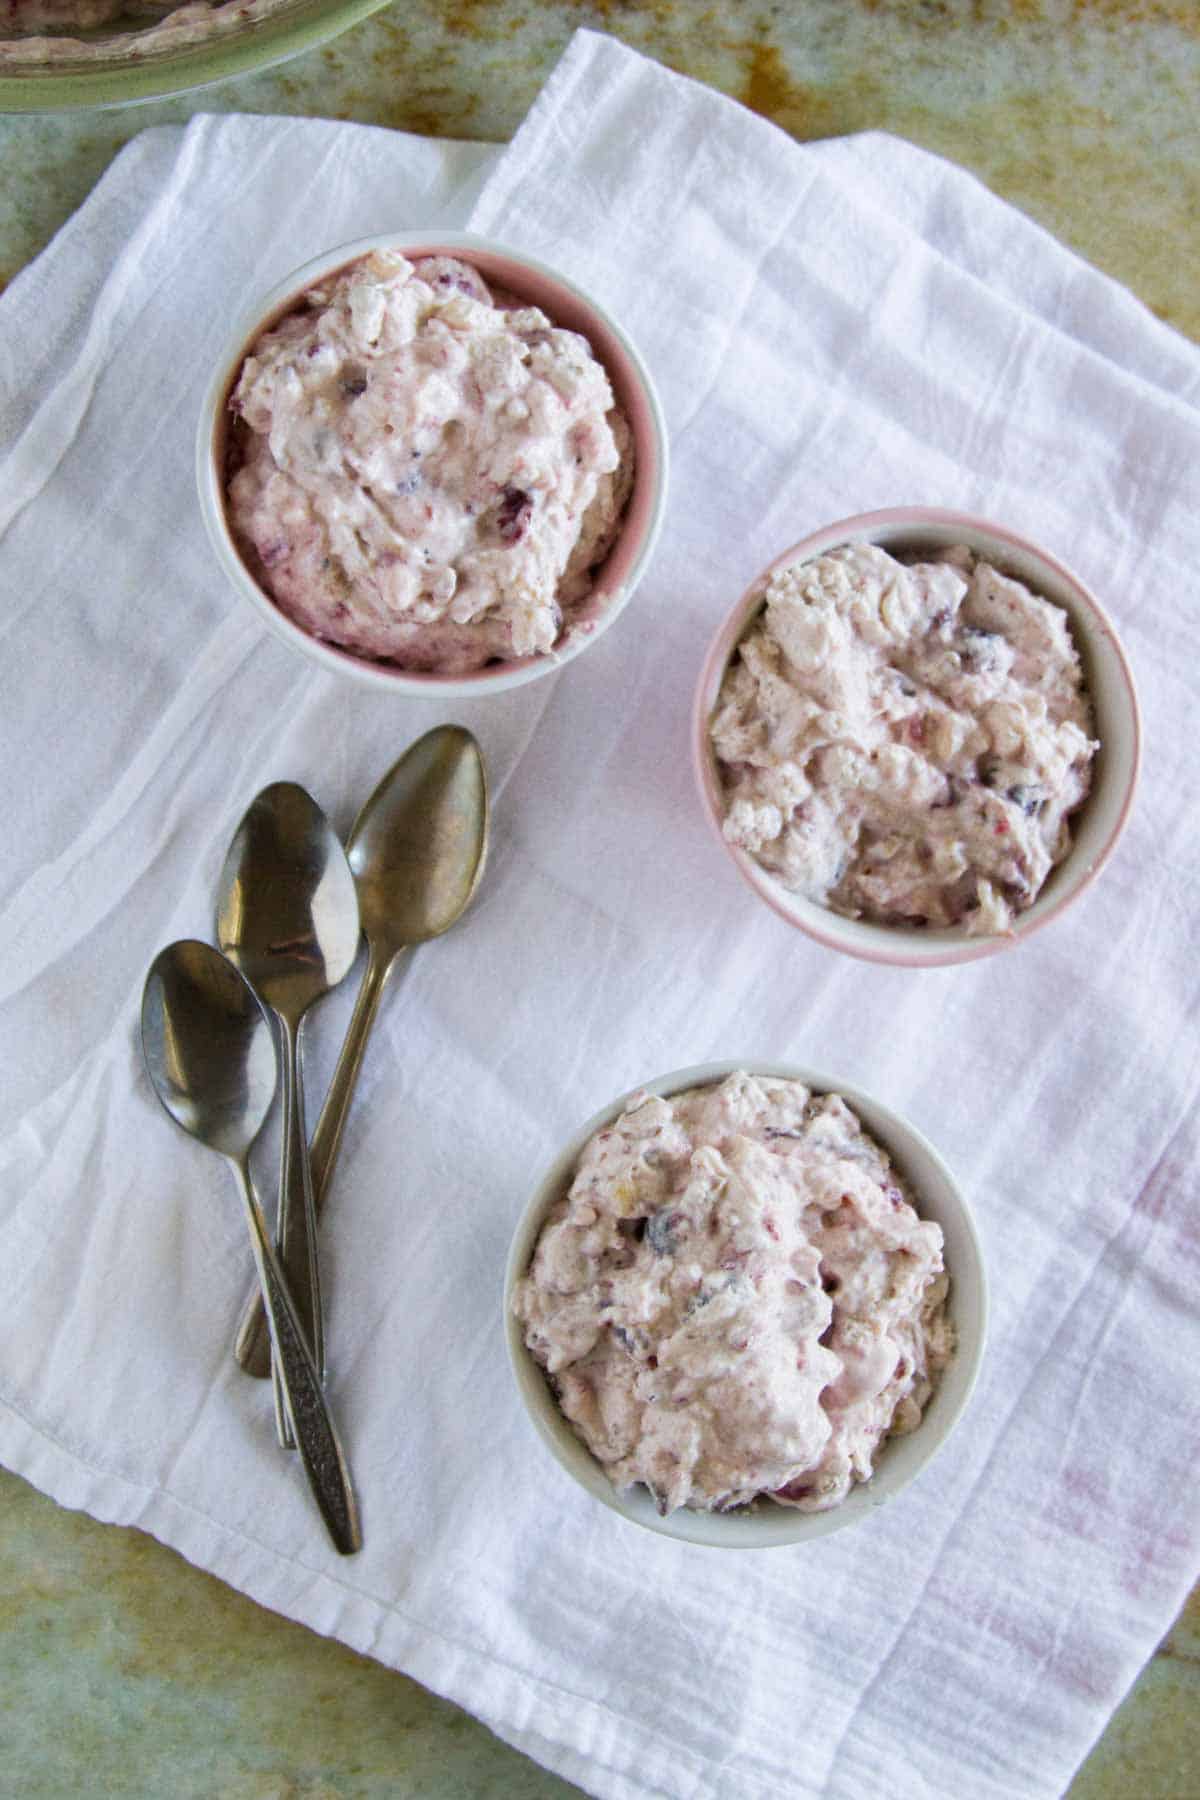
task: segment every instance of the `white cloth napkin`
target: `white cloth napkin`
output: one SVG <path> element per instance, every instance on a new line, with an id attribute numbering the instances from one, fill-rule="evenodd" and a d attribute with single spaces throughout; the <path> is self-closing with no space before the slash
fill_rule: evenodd
<path id="1" fill-rule="evenodd" d="M 0 874 L 0 1268 L 0 1458 L 66 1504 L 144 1528 L 264 1603 L 412 1674 L 596 1795 L 701 1797 L 1049 1795 L 1061 1791 L 1182 1600 L 1196 1567 L 1197 1359 L 1197 878 L 1192 717 L 1200 544 L 1200 353 L 964 173 L 883 135 L 802 148 L 732 103 L 584 32 L 504 155 L 330 123 L 206 117 L 134 141 L 78 216 L 0 300 L 6 858 Z M 499 1282 L 510 1229 L 542 1166 L 582 1118 L 641 1078 L 715 1056 L 793 1057 L 872 1088 L 935 1139 L 974 1199 L 994 1285 L 994 1330 L 980 1390 L 950 1447 L 904 1496 L 860 1528 L 797 1549 L 729 1556 L 644 1534 L 579 1492 L 540 1446 L 517 1401 L 502 1349 Z M 192 432 L 203 384 L 232 312 L 312 253 L 368 230 L 436 221 L 489 231 L 557 264 L 610 305 L 643 348 L 662 389 L 675 455 L 669 522 L 652 570 L 626 616 L 576 665 L 517 693 L 450 708 L 362 694 L 292 656 L 233 598 L 206 547 L 191 486 Z M 812 526 L 893 501 L 967 506 L 1013 524 L 1074 564 L 1111 607 L 1137 670 L 1148 728 L 1147 770 L 1129 835 L 1101 882 L 1073 913 L 1014 954 L 941 974 L 878 969 L 815 947 L 757 904 L 708 836 L 688 768 L 687 715 L 706 641 L 754 571 Z M 171 937 L 210 934 L 216 876 L 235 821 L 263 783 L 302 780 L 341 828 L 402 747 L 446 715 L 478 732 L 495 778 L 495 844 L 481 896 L 462 928 L 415 955 L 387 999 L 350 1124 L 324 1239 L 333 1398 L 361 1494 L 366 1548 L 345 1562 L 328 1547 L 300 1477 L 272 1441 L 269 1392 L 234 1369 L 229 1340 L 251 1267 L 235 1193 L 222 1167 L 162 1118 L 141 1071 L 135 1024 L 145 966 Z M 315 1112 L 352 999 L 350 982 L 309 1021 L 310 1112 Z"/>

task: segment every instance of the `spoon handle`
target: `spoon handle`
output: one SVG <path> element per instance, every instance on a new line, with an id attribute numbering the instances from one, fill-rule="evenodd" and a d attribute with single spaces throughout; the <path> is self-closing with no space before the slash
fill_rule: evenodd
<path id="1" fill-rule="evenodd" d="M 367 962 L 349 1026 L 312 1140 L 310 1150 L 313 1186 L 318 1206 L 323 1204 L 339 1149 L 367 1043 L 374 1024 L 384 987 L 397 956 L 384 956 L 373 946 L 369 946 Z"/>
<path id="2" fill-rule="evenodd" d="M 357 1503 L 343 1450 L 325 1401 L 317 1371 L 307 1346 L 304 1331 L 279 1261 L 270 1245 L 265 1221 L 251 1187 L 245 1162 L 234 1158 L 250 1225 L 253 1251 L 275 1353 L 274 1364 L 284 1391 L 287 1410 L 294 1425 L 301 1461 L 314 1497 L 336 1549 L 345 1556 L 358 1551 L 362 1541 Z"/>
<path id="3" fill-rule="evenodd" d="M 309 1155 L 305 1127 L 299 1026 L 279 1012 L 281 1046 L 283 1106 L 280 1185 L 276 1234 L 279 1257 L 320 1381 L 325 1377 L 323 1321 L 317 1256 L 316 1217 Z M 280 1442 L 289 1449 L 294 1441 L 285 1416 L 277 1406 Z"/>
<path id="4" fill-rule="evenodd" d="M 368 959 L 343 1047 L 312 1139 L 309 1153 L 314 1204 L 318 1215 L 324 1203 L 363 1058 L 383 990 L 399 954 L 385 955 L 370 945 Z M 248 1298 L 235 1340 L 235 1354 L 240 1365 L 249 1374 L 264 1378 L 270 1371 L 270 1353 L 261 1295 L 257 1289 Z"/>

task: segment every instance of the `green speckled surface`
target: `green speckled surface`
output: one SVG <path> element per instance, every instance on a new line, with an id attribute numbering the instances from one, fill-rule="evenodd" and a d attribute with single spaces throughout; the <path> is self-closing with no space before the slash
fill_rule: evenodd
<path id="1" fill-rule="evenodd" d="M 1200 215 L 1200 5 L 1191 0 L 740 0 L 718 8 L 697 0 L 550 0 L 418 0 L 393 6 L 337 41 L 282 68 L 161 103 L 77 117 L 0 119 L 0 283 L 11 278 L 80 202 L 121 145 L 139 130 L 206 110 L 319 114 L 473 139 L 509 138 L 575 26 L 594 25 L 747 103 L 802 139 L 882 127 L 955 159 L 1132 289 L 1164 320 L 1200 339 L 1197 226 Z M 75 1796 L 171 1796 L 173 1800 L 551 1800 L 577 1791 L 505 1746 L 465 1715 L 401 1677 L 250 1603 L 146 1536 L 63 1511 L 15 1477 L 0 1472 L 0 1794 L 36 1800 Z M 1071 1786 L 1071 1800 L 1200 1800 L 1200 1599 L 1195 1595 Z"/>
<path id="2" fill-rule="evenodd" d="M 109 1527 L 61 1509 L 10 1474 L 0 1475 L 0 1795 L 27 1800 L 130 1796 L 177 1800 L 377 1800 L 397 1796 L 436 1800 L 555 1800 L 578 1791 L 499 1742 L 472 1718 L 397 1674 L 253 1603 L 138 1531 Z"/>

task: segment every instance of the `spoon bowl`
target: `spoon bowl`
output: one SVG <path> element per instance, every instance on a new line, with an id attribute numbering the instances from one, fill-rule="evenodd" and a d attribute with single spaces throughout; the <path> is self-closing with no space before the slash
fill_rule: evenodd
<path id="1" fill-rule="evenodd" d="M 230 1160 L 247 1155 L 267 1116 L 278 1084 L 277 1057 L 269 1020 L 251 988 L 231 963 L 204 944 L 185 939 L 159 955 L 150 969 L 143 992 L 142 1039 L 145 1064 L 159 1099 L 177 1125 Z"/>
<path id="2" fill-rule="evenodd" d="M 357 953 L 359 924 L 355 886 L 342 846 L 322 810 L 301 785 L 280 781 L 261 790 L 242 817 L 228 851 L 221 879 L 217 921 L 221 947 L 269 1006 L 296 1018 L 348 973 Z"/>
<path id="3" fill-rule="evenodd" d="M 486 773 L 478 743 L 466 728 L 450 725 L 435 728 L 413 744 L 383 777 L 357 815 L 346 849 L 356 884 L 363 930 L 371 946 L 394 953 L 444 934 L 461 916 L 476 890 L 483 871 L 487 845 L 488 803 Z"/>

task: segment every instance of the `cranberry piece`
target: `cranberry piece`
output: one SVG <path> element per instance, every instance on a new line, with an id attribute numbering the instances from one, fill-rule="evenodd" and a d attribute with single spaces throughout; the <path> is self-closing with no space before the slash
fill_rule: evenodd
<path id="1" fill-rule="evenodd" d="M 809 1497 L 814 1491 L 813 1484 L 804 1481 L 801 1477 L 774 1491 L 777 1497 L 788 1500 L 798 1500 Z"/>
<path id="2" fill-rule="evenodd" d="M 533 508 L 533 501 L 529 494 L 517 488 L 510 487 L 505 489 L 497 515 L 497 530 L 502 541 L 510 545 L 519 542 L 528 528 Z"/>

